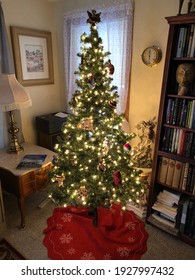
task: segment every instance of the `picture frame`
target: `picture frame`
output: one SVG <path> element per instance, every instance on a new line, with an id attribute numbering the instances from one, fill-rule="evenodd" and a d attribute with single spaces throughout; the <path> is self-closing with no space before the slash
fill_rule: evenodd
<path id="1" fill-rule="evenodd" d="M 33 86 L 40 85 L 53 84 L 54 82 L 53 62 L 52 45 L 52 39 L 51 32 L 49 31 L 38 30 L 15 26 L 11 26 L 11 36 L 13 48 L 13 52 L 15 65 L 16 76 L 19 82 L 24 86 Z"/>

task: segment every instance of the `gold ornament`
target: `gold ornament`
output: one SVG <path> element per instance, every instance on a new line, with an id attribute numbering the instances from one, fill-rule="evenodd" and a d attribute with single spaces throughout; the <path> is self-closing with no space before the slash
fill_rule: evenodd
<path id="1" fill-rule="evenodd" d="M 80 122 L 77 126 L 77 128 L 79 128 L 87 130 L 93 130 L 93 122 L 91 118 L 86 118 L 82 120 L 81 123 Z"/>

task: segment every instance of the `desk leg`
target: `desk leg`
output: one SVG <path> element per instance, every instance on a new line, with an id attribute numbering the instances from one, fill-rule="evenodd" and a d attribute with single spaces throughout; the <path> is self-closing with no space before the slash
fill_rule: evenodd
<path id="1" fill-rule="evenodd" d="M 25 221 L 24 206 L 24 198 L 22 197 L 18 197 L 18 201 L 19 209 L 21 217 L 21 220 L 20 229 L 24 229 L 25 227 Z"/>

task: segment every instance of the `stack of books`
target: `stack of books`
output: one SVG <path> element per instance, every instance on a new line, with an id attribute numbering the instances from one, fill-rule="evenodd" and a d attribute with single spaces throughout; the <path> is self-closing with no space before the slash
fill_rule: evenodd
<path id="1" fill-rule="evenodd" d="M 155 211 L 152 215 L 153 218 L 167 226 L 173 228 L 175 228 L 176 224 L 176 220 L 178 205 L 180 197 L 180 194 L 176 194 L 172 192 L 164 190 L 158 194 L 157 199 L 152 208 Z"/>
<path id="2" fill-rule="evenodd" d="M 142 203 L 138 204 L 133 202 L 128 202 L 126 206 L 127 210 L 133 211 L 135 214 L 135 215 L 144 220 L 146 219 L 147 209 L 146 203 L 145 205 L 140 204 Z"/>

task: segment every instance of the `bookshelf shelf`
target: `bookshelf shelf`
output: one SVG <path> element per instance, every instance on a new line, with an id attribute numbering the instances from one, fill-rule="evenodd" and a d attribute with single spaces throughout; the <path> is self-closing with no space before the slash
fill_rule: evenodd
<path id="1" fill-rule="evenodd" d="M 164 152 L 159 150 L 158 152 L 158 156 L 172 158 L 170 159 L 177 160 L 186 162 L 190 162 L 188 163 L 195 165 L 195 159 L 187 158 L 186 158 L 182 156 L 180 156 L 176 154 Z"/>
<path id="2" fill-rule="evenodd" d="M 190 83 L 190 86 L 185 88 L 185 91 L 181 93 L 179 84 L 176 77 L 176 73 L 179 66 L 186 64 L 190 67 L 195 67 L 195 14 L 186 14 L 184 15 L 165 17 L 169 25 L 169 30 L 162 86 L 155 146 L 150 188 L 148 200 L 148 204 L 146 221 L 151 224 L 179 238 L 190 245 L 195 246 L 195 76 Z M 170 220 L 172 221 L 171 227 Z"/>
<path id="3" fill-rule="evenodd" d="M 178 57 L 174 57 L 173 60 L 178 61 L 195 61 L 195 58 L 187 57 L 182 57 L 184 58 L 179 57 L 178 59 Z"/>
<path id="4" fill-rule="evenodd" d="M 177 95 L 177 93 L 173 94 L 167 94 L 167 97 L 173 98 L 184 99 L 194 100 L 194 96 L 181 96 Z"/>

